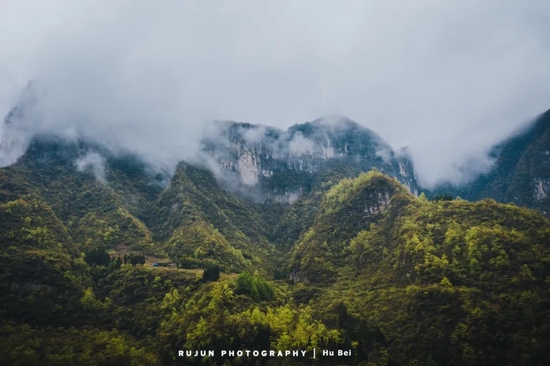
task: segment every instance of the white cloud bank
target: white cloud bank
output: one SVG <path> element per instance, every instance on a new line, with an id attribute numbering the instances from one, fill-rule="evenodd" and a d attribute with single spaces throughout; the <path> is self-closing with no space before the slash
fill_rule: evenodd
<path id="1" fill-rule="evenodd" d="M 79 131 L 115 146 L 137 151 L 154 162 L 169 164 L 191 155 L 197 148 L 203 122 L 214 119 L 235 120 L 284 127 L 326 115 L 343 114 L 376 131 L 395 148 L 409 145 L 422 184 L 430 185 L 443 178 L 458 181 L 468 175 L 459 167 L 472 160 L 485 165 L 484 151 L 527 120 L 550 107 L 550 3 L 541 0 L 522 2 L 510 0 L 464 1 L 374 1 L 352 0 L 343 2 L 303 0 L 210 2 L 204 1 L 78 1 L 5 0 L 0 7 L 0 113 L 6 115 L 28 80 L 40 80 L 48 91 L 28 125 L 32 131 Z"/>

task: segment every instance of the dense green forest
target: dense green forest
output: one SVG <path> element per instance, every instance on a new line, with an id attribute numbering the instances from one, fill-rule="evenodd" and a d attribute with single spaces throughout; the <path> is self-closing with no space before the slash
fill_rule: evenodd
<path id="1" fill-rule="evenodd" d="M 278 202 L 251 202 L 226 192 L 209 170 L 181 162 L 167 186 L 162 183 L 164 178 L 148 171 L 144 164 L 130 156 L 106 156 L 106 183 L 96 179 L 91 171 L 76 172 L 73 161 L 91 147 L 81 142 L 69 145 L 54 139 L 34 143 L 15 165 L 0 169 L 0 365 L 290 365 L 295 364 L 398 365 L 550 365 L 550 221 L 539 212 L 486 199 L 474 203 L 451 197 L 434 200 L 414 196 L 394 179 L 375 171 L 359 174 L 341 169 L 323 173 L 292 205 Z M 347 357 L 255 357 L 222 356 L 220 350 L 315 350 L 353 350 Z M 178 357 L 178 350 L 216 350 L 215 357 Z"/>

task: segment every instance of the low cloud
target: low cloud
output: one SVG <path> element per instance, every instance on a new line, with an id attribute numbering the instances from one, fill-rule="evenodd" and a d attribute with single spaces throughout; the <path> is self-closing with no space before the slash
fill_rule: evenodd
<path id="1" fill-rule="evenodd" d="M 105 176 L 105 160 L 99 153 L 95 152 L 89 152 L 83 156 L 77 159 L 75 163 L 78 172 L 86 172 L 90 171 L 94 176 L 99 183 L 103 184 L 107 184 Z"/>
<path id="2" fill-rule="evenodd" d="M 243 137 L 248 144 L 255 145 L 260 143 L 264 138 L 266 130 L 266 126 L 256 126 L 258 127 L 243 129 L 242 134 Z"/>
<path id="3" fill-rule="evenodd" d="M 312 141 L 304 137 L 302 133 L 296 133 L 288 144 L 288 148 L 289 152 L 295 155 L 300 155 L 313 154 L 315 147 L 315 142 Z"/>
<path id="4" fill-rule="evenodd" d="M 26 115 L 25 128 L 4 127 L 2 139 L 17 130 L 23 147 L 28 135 L 40 132 L 75 133 L 107 143 L 111 149 L 137 152 L 154 165 L 173 168 L 178 160 L 192 158 L 199 148 L 204 123 L 215 119 L 244 121 L 282 128 L 326 115 L 344 115 L 378 132 L 395 149 L 408 145 L 422 185 L 429 186 L 446 179 L 461 181 L 468 175 L 460 168 L 473 158 L 477 168 L 489 161 L 483 159 L 489 147 L 507 136 L 529 118 L 549 108 L 550 84 L 550 4 L 541 0 L 526 3 L 504 0 L 445 2 L 374 2 L 353 0 L 337 5 L 331 1 L 294 1 L 260 2 L 249 0 L 217 4 L 169 0 L 158 3 L 136 0 L 62 2 L 58 0 L 46 3 L 38 0 L 7 1 L 3 4 L 0 19 L 0 113 L 6 116 L 29 79 L 41 82 L 45 90 L 33 114 Z M 1 159 L 11 161 L 16 154 L 10 155 Z"/>

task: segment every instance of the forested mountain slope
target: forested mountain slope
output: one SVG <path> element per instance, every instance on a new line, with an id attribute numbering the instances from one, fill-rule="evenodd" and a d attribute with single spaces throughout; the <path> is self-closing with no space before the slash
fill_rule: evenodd
<path id="1" fill-rule="evenodd" d="M 495 149 L 496 168 L 468 187 L 453 188 L 452 195 L 431 200 L 418 193 L 412 164 L 405 152 L 394 152 L 376 133 L 340 116 L 295 125 L 285 131 L 251 124 L 221 122 L 216 134 L 205 136 L 199 161 L 179 163 L 171 173 L 153 167 L 134 154 L 109 149 L 103 143 L 82 138 L 39 134 L 26 141 L 26 126 L 16 124 L 26 111 L 15 109 L 8 119 L 10 143 L 0 142 L 0 153 L 12 159 L 15 149 L 28 145 L 24 153 L 11 165 L 0 168 L 0 363 L 8 365 L 254 365 L 331 364 L 351 365 L 545 365 L 550 363 L 550 221 L 546 218 L 547 194 L 548 112 L 534 126 Z M 307 358 L 256 358 L 222 355 L 218 351 L 214 357 L 177 357 L 179 349 L 307 350 Z M 312 357 L 312 350 L 352 350 L 347 358 Z M 536 207 L 540 212 L 517 206 Z"/>
<path id="2" fill-rule="evenodd" d="M 396 180 L 376 171 L 341 180 L 337 172 L 295 203 L 270 212 L 275 205 L 242 200 L 224 191 L 208 169 L 181 163 L 169 183 L 132 158 L 112 156 L 91 145 L 47 139 L 33 142 L 27 154 L 14 165 L 0 169 L 1 261 L 0 360 L 4 364 L 46 365 L 51 364 L 198 364 L 237 364 L 492 365 L 543 365 L 548 363 L 550 300 L 550 222 L 538 212 L 485 200 L 473 203 L 464 200 L 430 201 L 423 196 L 417 198 Z M 221 356 L 185 359 L 176 357 L 178 349 L 270 349 L 353 349 L 351 358 L 257 359 Z M 131 252 L 151 258 L 171 258 L 179 267 L 163 268 L 116 258 Z M 294 233 L 278 243 L 270 238 L 270 222 L 281 230 L 287 221 L 295 225 Z M 105 158 L 102 172 L 93 163 L 80 171 L 75 161 L 95 152 Z"/>
<path id="3" fill-rule="evenodd" d="M 325 195 L 320 212 L 313 225 L 295 248 L 292 265 L 294 281 L 300 281 L 293 292 L 322 309 L 348 309 L 336 318 L 355 319 L 349 323 L 351 333 L 367 335 L 356 328 L 361 322 L 380 338 L 361 339 L 358 344 L 379 344 L 396 364 L 427 363 L 444 365 L 465 364 L 480 365 L 485 364 L 522 365 L 546 363 L 549 329 L 544 325 L 550 315 L 548 285 L 550 265 L 550 224 L 540 213 L 488 200 L 472 203 L 463 200 L 443 201 L 428 201 L 424 197 L 414 198 L 390 179 L 377 173 L 369 173 L 354 180 L 341 182 Z M 325 310 L 325 317 L 334 316 L 333 310 Z"/>

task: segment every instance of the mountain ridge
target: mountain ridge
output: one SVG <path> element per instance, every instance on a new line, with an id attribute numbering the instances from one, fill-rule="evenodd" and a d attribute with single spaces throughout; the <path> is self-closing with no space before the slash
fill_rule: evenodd
<path id="1" fill-rule="evenodd" d="M 418 191 L 418 186 L 414 177 L 414 169 L 411 161 L 404 152 L 397 153 L 373 131 L 341 116 L 333 116 L 291 126 L 285 131 L 264 126 L 231 122 L 225 122 L 218 136 L 211 137 L 207 136 L 203 139 L 204 150 L 222 169 L 222 174 L 226 174 L 249 189 L 259 191 L 260 195 L 271 197 L 282 194 L 288 202 L 295 200 L 297 194 L 304 190 L 308 190 L 317 173 L 323 170 L 323 165 L 328 161 L 340 162 L 355 169 L 357 173 L 375 168 L 394 176 L 407 186 L 414 193 Z"/>
<path id="2" fill-rule="evenodd" d="M 493 147 L 490 154 L 494 161 L 492 169 L 488 172 L 481 175 L 468 185 L 455 187 L 450 185 L 442 185 L 436 188 L 430 195 L 445 194 L 453 196 L 459 196 L 472 201 L 488 198 L 492 198 L 500 202 L 512 202 L 520 206 L 524 206 L 539 210 L 546 215 L 550 215 L 550 109 L 536 118 L 529 124 L 510 137 Z"/>
<path id="3" fill-rule="evenodd" d="M 107 156 L 103 166 L 106 183 L 101 181 L 93 167 L 83 170 L 75 162 L 97 150 L 91 144 L 36 139 L 28 153 L 11 166 L 0 169 L 0 212 L 2 227 L 0 234 L 0 347 L 9 351 L 0 355 L 0 362 L 12 364 L 18 359 L 26 364 L 75 364 L 97 364 L 100 356 L 117 364 L 176 365 L 182 360 L 175 356 L 178 349 L 305 349 L 352 349 L 351 358 L 335 361 L 342 364 L 402 365 L 429 361 L 434 365 L 514 365 L 519 356 L 522 364 L 545 364 L 548 360 L 548 284 L 550 273 L 550 222 L 541 213 L 487 199 L 474 203 L 463 200 L 430 201 L 423 195 L 417 197 L 395 179 L 375 170 L 353 177 L 354 167 L 345 164 L 316 177 L 321 181 L 291 204 L 274 201 L 258 203 L 227 192 L 209 169 L 181 162 L 168 184 L 162 186 L 140 161 L 127 157 Z M 213 359 L 197 358 L 186 360 L 198 365 L 249 363 L 217 352 Z M 74 346 L 71 350 L 49 345 L 46 351 L 40 349 L 52 336 L 56 344 L 72 344 L 81 339 L 96 352 Z M 262 360 L 268 365 L 309 365 L 309 360 Z M 146 258 L 143 265 L 127 259 L 143 254 Z M 15 344 L 23 345 L 28 352 L 14 354 Z M 323 358 L 322 363 L 333 364 L 335 359 Z"/>
<path id="4" fill-rule="evenodd" d="M 34 365 L 110 364 L 177 365 L 183 360 L 176 356 L 181 349 L 213 349 L 215 357 L 184 359 L 186 363 L 198 365 L 238 364 L 294 365 L 313 364 L 312 359 L 245 359 L 221 354 L 221 350 L 350 350 L 349 359 L 319 358 L 318 364 L 399 365 L 548 365 L 550 310 L 550 221 L 541 212 L 486 198 L 473 202 L 451 196 L 429 200 L 425 194 L 416 195 L 412 161 L 394 150 L 370 130 L 336 116 L 329 127 L 320 120 L 292 126 L 286 131 L 230 122 L 205 142 L 203 160 L 179 163 L 171 174 L 156 170 L 135 154 L 114 152 L 106 146 L 77 137 L 38 134 L 31 139 L 25 153 L 9 166 L 0 168 L 0 350 L 0 363 Z M 519 186 L 533 195 L 532 179 L 546 176 L 545 153 L 549 138 L 546 119 L 527 132 L 503 144 L 499 157 L 502 161 L 483 188 L 502 183 L 507 195 Z"/>

